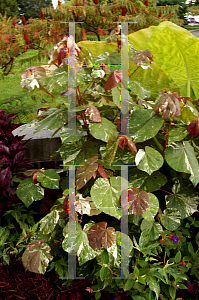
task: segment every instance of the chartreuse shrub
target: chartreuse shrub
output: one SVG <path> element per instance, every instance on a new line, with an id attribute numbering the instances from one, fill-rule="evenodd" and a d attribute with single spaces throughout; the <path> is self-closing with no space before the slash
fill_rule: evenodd
<path id="1" fill-rule="evenodd" d="M 199 79 L 199 41 L 187 31 L 169 22 L 164 22 L 157 26 L 151 27 L 129 35 L 129 54 L 123 45 L 118 49 L 119 43 L 93 42 L 80 42 L 77 47 L 72 38 L 66 38 L 54 47 L 50 54 L 50 64 L 58 60 L 60 65 L 46 89 L 52 93 L 55 86 L 60 86 L 59 108 L 43 110 L 40 114 L 42 120 L 34 124 L 36 133 L 42 129 L 59 129 L 62 145 L 58 152 L 62 158 L 64 167 L 61 171 L 47 170 L 37 174 L 37 183 L 30 178 L 23 180 L 18 186 L 16 194 L 28 208 L 32 203 L 43 198 L 45 188 L 55 189 L 62 188 L 63 196 L 56 201 L 50 212 L 35 225 L 29 238 L 30 243 L 21 258 L 25 268 L 36 273 L 45 273 L 50 265 L 50 270 L 54 268 L 60 277 L 68 277 L 68 262 L 66 254 L 75 252 L 77 257 L 76 272 L 78 277 L 87 277 L 93 285 L 90 291 L 95 293 L 95 298 L 99 300 L 104 290 L 111 293 L 124 291 L 135 300 L 166 299 L 174 299 L 180 290 L 187 289 L 194 295 L 197 285 L 193 289 L 193 280 L 199 282 L 199 257 L 198 253 L 199 235 L 193 231 L 199 226 L 194 216 L 199 200 L 197 186 L 199 182 L 199 171 L 198 158 L 199 152 L 198 121 L 199 115 L 197 106 Z M 128 101 L 124 99 L 128 105 L 128 115 L 120 112 L 120 94 L 123 87 L 123 74 L 121 70 L 121 54 L 129 56 L 129 68 Z M 21 85 L 28 90 L 33 90 L 44 85 L 42 69 L 32 68 L 25 75 Z M 76 55 L 79 64 L 76 71 L 76 92 L 68 83 L 68 67 L 65 59 L 69 52 L 72 60 Z M 120 261 L 123 253 L 120 253 L 121 237 L 126 238 L 129 256 L 129 271 L 124 269 L 125 279 L 120 278 Z M 62 171 L 70 175 L 71 166 L 76 166 L 76 193 L 75 188 L 69 192 L 67 178 L 60 181 Z M 69 247 L 70 228 L 73 223 L 76 229 L 76 248 Z M 127 179 L 121 176 L 121 166 L 128 165 L 128 192 L 121 189 Z M 120 230 L 120 222 L 125 215 L 128 211 L 128 236 Z M 70 109 L 76 124 L 77 134 L 70 130 L 68 115 Z M 69 106 L 68 95 L 76 105 L 76 109 Z M 128 206 L 124 205 L 124 199 L 128 200 Z M 68 212 L 75 211 L 76 217 Z"/>

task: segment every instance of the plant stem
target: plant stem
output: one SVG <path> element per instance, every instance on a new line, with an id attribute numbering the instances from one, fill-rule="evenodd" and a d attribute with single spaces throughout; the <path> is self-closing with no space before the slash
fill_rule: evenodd
<path id="1" fill-rule="evenodd" d="M 51 245 L 48 245 L 51 247 L 58 244 L 63 242 L 64 240 L 63 238 L 63 240 L 58 242 Z"/>
<path id="2" fill-rule="evenodd" d="M 159 142 L 156 137 L 153 137 L 153 140 L 157 147 L 157 149 L 161 154 L 163 150 L 163 147 Z"/>
<path id="3" fill-rule="evenodd" d="M 45 92 L 53 97 L 56 97 L 53 95 L 49 92 L 43 87 L 41 86 L 40 88 L 45 91 Z"/>
<path id="4" fill-rule="evenodd" d="M 171 118 L 169 122 L 169 127 L 167 133 L 166 139 L 165 143 L 164 148 L 161 155 L 163 156 L 165 150 L 167 146 L 169 137 L 169 133 L 171 128 Z"/>
<path id="5" fill-rule="evenodd" d="M 129 77 L 130 78 L 140 67 L 139 65 L 132 73 Z"/>

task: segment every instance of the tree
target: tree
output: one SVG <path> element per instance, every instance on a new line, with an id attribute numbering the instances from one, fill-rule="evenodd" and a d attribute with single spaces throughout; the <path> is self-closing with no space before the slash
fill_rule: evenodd
<path id="1" fill-rule="evenodd" d="M 43 8 L 53 6 L 52 4 L 52 0 L 36 0 L 38 1 L 32 0 L 17 0 L 20 15 L 22 15 L 23 14 L 26 20 L 30 18 L 40 18 L 41 8 Z"/>
<path id="2" fill-rule="evenodd" d="M 186 21 L 184 17 L 185 13 L 187 13 L 188 5 L 186 2 L 186 0 L 158 0 L 157 2 L 157 6 L 166 6 L 171 5 L 169 6 L 175 5 L 179 5 L 178 15 L 180 19 L 184 20 L 185 23 Z"/>
<path id="3" fill-rule="evenodd" d="M 4 15 L 6 12 L 7 17 L 13 17 L 17 15 L 18 15 L 17 2 L 17 0 L 5 0 L 0 2 L 0 14 Z"/>

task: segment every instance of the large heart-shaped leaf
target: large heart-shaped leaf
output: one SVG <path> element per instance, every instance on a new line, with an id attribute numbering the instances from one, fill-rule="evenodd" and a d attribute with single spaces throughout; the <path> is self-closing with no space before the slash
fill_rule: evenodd
<path id="1" fill-rule="evenodd" d="M 155 171 L 156 171 L 161 168 L 164 162 L 163 158 L 159 152 L 152 148 L 148 146 L 146 146 L 145 148 L 145 152 L 143 149 L 140 149 L 136 155 L 135 160 L 135 162 L 138 168 L 139 169 L 146 172 L 150 175 Z"/>
<path id="2" fill-rule="evenodd" d="M 53 257 L 50 253 L 51 249 L 49 245 L 43 240 L 38 240 L 27 246 L 27 248 L 23 254 L 22 257 L 22 262 L 25 268 L 31 272 L 37 273 L 39 274 L 43 274 L 45 273 L 47 268 L 50 261 L 52 261 Z"/>
<path id="3" fill-rule="evenodd" d="M 96 207 L 105 213 L 115 217 L 118 219 L 122 218 L 121 217 L 120 206 L 119 197 L 120 199 L 121 189 L 121 177 L 117 176 L 119 177 L 112 177 L 110 178 L 110 182 L 109 184 L 109 180 L 105 178 L 101 178 L 97 179 L 91 189 L 91 197 Z"/>
<path id="4" fill-rule="evenodd" d="M 107 227 L 107 222 L 99 222 L 91 227 L 88 232 L 88 234 L 87 234 L 90 245 L 94 250 L 99 250 L 103 248 L 107 249 L 108 248 L 109 248 L 114 244 L 116 240 L 116 236 L 115 229 L 112 227 L 105 228 Z"/>
<path id="5" fill-rule="evenodd" d="M 27 208 L 35 201 L 40 200 L 43 198 L 44 198 L 44 190 L 43 188 L 38 185 L 40 184 L 35 185 L 32 180 L 32 178 L 29 178 L 24 180 L 20 183 L 17 188 L 16 193 L 19 199 L 25 204 Z"/>
<path id="6" fill-rule="evenodd" d="M 160 189 L 160 187 L 166 184 L 167 180 L 166 176 L 165 176 L 160 172 L 158 171 L 154 172 L 150 175 L 147 174 L 147 173 L 136 168 L 129 170 L 129 187 L 136 187 L 149 193 Z"/>
<path id="7" fill-rule="evenodd" d="M 140 193 L 138 188 L 135 187 L 133 188 L 128 189 L 128 199 L 129 201 L 127 202 L 129 207 L 129 214 L 142 215 L 149 207 L 150 202 L 150 198 L 146 191 L 140 191 Z M 124 190 L 122 193 L 125 193 L 125 196 L 122 197 L 122 194 L 121 197 L 122 199 L 125 198 L 126 194 Z M 125 212 L 125 205 L 122 204 L 124 203 L 121 203 L 124 210 Z"/>
<path id="8" fill-rule="evenodd" d="M 116 127 L 115 126 L 112 122 L 105 118 L 102 118 L 102 123 L 95 123 L 89 124 L 89 128 L 91 135 L 97 139 L 101 140 L 105 142 L 108 142 L 108 140 L 111 134 L 116 131 Z"/>
<path id="9" fill-rule="evenodd" d="M 54 189 L 59 189 L 59 183 L 60 177 L 55 170 L 51 169 L 52 170 L 45 170 L 44 173 L 39 173 L 37 176 L 37 181 L 40 182 L 41 182 L 42 186 L 47 188 Z"/>
<path id="10" fill-rule="evenodd" d="M 76 176 L 76 186 L 77 190 L 81 189 L 92 177 L 94 172 L 98 169 L 98 165 L 97 160 L 98 160 L 98 156 L 94 156 L 94 157 L 87 159 L 80 163 L 80 165 L 77 169 Z"/>
<path id="11" fill-rule="evenodd" d="M 177 184 L 173 186 L 172 191 L 175 194 L 166 196 L 167 206 L 165 207 L 169 208 L 173 208 L 177 209 L 180 213 L 183 219 L 190 216 L 196 211 L 197 211 L 197 207 L 199 202 L 199 198 L 198 193 L 193 187 L 191 183 L 188 182 L 188 184 L 180 185 L 182 184 Z"/>
<path id="12" fill-rule="evenodd" d="M 129 87 L 131 91 L 132 94 L 136 95 L 141 99 L 149 98 L 150 96 L 150 89 L 146 86 L 145 86 L 139 82 L 135 81 L 131 79 L 129 79 Z"/>
<path id="13" fill-rule="evenodd" d="M 187 100 L 181 111 L 181 116 L 178 117 L 186 124 L 189 125 L 190 122 L 198 118 L 199 118 L 199 113 L 197 109 L 195 107 L 191 102 L 192 101 Z"/>
<path id="14" fill-rule="evenodd" d="M 188 141 L 185 141 L 181 143 L 174 143 L 167 147 L 165 151 L 165 158 L 170 167 L 179 172 L 183 172 L 191 174 L 190 179 L 194 186 L 196 186 L 199 181 L 199 166 L 194 152 L 194 148 L 192 147 Z"/>
<path id="15" fill-rule="evenodd" d="M 99 255 L 102 251 L 103 250 L 98 251 L 94 251 L 91 247 L 87 236 L 88 231 L 95 223 L 92 221 L 85 225 L 83 231 L 81 225 L 78 223 L 74 224 L 76 225 L 76 237 L 75 242 L 70 246 L 74 246 L 69 249 L 68 250 L 69 227 L 67 222 L 67 224 L 64 228 L 63 230 L 63 234 L 65 238 L 62 244 L 63 249 L 68 253 L 72 253 L 75 248 L 78 258 L 79 264 L 81 265 L 94 258 Z"/>
<path id="16" fill-rule="evenodd" d="M 198 39 L 189 32 L 173 23 L 165 21 L 159 24 L 159 25 L 152 28 L 146 28 L 129 35 L 129 41 L 133 44 L 135 48 L 139 50 L 150 49 L 153 54 L 156 64 L 160 67 L 170 76 L 171 76 L 180 87 L 181 95 L 190 97 L 194 100 L 199 99 L 199 71 L 197 67 L 198 63 L 199 49 L 199 43 Z M 172 49 L 172 56 L 170 50 L 170 49 Z"/>
<path id="17" fill-rule="evenodd" d="M 164 210 L 162 215 L 160 215 L 160 218 L 164 227 L 168 230 L 173 231 L 177 229 L 180 225 L 181 216 L 178 210 L 174 208 L 169 208 Z"/>
<path id="18" fill-rule="evenodd" d="M 134 137 L 136 142 L 142 142 L 151 138 L 155 136 L 163 125 L 163 120 L 160 116 L 155 114 L 154 111 L 149 109 L 145 110 L 141 110 L 137 110 L 133 112 L 129 121 L 129 135 L 131 135 Z"/>

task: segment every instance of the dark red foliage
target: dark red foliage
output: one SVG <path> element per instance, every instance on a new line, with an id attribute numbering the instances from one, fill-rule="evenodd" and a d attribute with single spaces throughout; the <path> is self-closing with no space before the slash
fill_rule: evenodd
<path id="1" fill-rule="evenodd" d="M 125 141 L 125 137 L 120 137 L 118 145 L 120 148 L 124 149 Z"/>
<path id="2" fill-rule="evenodd" d="M 27 29 L 24 33 L 24 37 L 26 44 L 29 44 L 28 33 Z"/>
<path id="3" fill-rule="evenodd" d="M 187 291 L 193 295 L 194 295 L 196 289 L 197 291 L 198 287 L 198 286 L 196 282 L 192 283 L 188 281 L 187 282 Z"/>
<path id="4" fill-rule="evenodd" d="M 148 0 L 146 0 L 144 3 L 147 8 L 148 6 Z"/>
<path id="5" fill-rule="evenodd" d="M 40 17 L 43 21 L 44 17 L 44 14 L 42 10 L 42 7 L 41 10 Z"/>
<path id="6" fill-rule="evenodd" d="M 187 130 L 190 134 L 194 136 L 194 137 L 197 136 L 198 132 L 198 120 L 193 120 L 188 126 Z"/>
<path id="7" fill-rule="evenodd" d="M 24 15 L 22 15 L 22 21 L 23 25 L 26 25 L 26 21 Z"/>
<path id="8" fill-rule="evenodd" d="M 98 4 L 99 0 L 94 0 L 94 3 L 97 4 Z"/>
<path id="9" fill-rule="evenodd" d="M 13 19 L 12 24 L 15 28 L 16 23 L 14 19 Z"/>
<path id="10" fill-rule="evenodd" d="M 163 16 L 162 15 L 161 12 L 160 10 L 159 17 Z"/>
<path id="11" fill-rule="evenodd" d="M 125 16 L 127 11 L 126 7 L 123 7 L 122 10 L 122 16 Z"/>
<path id="12" fill-rule="evenodd" d="M 16 118 L 16 114 L 5 114 L 5 109 L 0 111 L 0 191 L 2 195 L 6 192 L 13 194 L 13 192 L 10 186 L 12 180 L 13 174 L 23 170 L 32 165 L 29 161 L 25 159 L 25 155 L 24 151 L 26 148 L 21 141 L 24 136 L 19 137 L 12 134 L 12 131 L 24 123 L 15 124 L 11 122 Z"/>
<path id="13" fill-rule="evenodd" d="M 98 164 L 98 168 L 97 171 L 100 175 L 101 176 L 104 178 L 109 179 L 109 178 L 104 169 L 102 165 L 100 164 Z"/>

